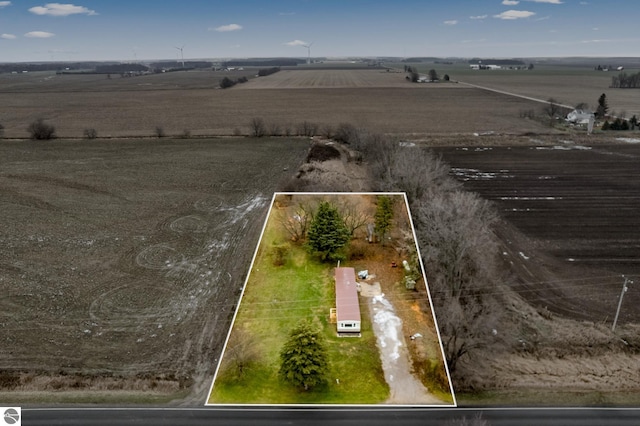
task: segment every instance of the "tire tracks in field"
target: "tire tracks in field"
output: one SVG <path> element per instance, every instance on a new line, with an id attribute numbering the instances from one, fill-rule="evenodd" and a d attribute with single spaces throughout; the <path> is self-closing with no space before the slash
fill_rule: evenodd
<path id="1" fill-rule="evenodd" d="M 239 264 L 238 259 L 246 249 L 243 245 L 247 227 L 256 222 L 249 219 L 259 209 L 266 205 L 267 199 L 260 195 L 245 196 L 234 203 L 230 198 L 211 197 L 195 201 L 183 216 L 163 221 L 158 231 L 162 237 L 152 243 L 126 253 L 133 267 L 130 274 L 116 281 L 104 284 L 94 297 L 89 308 L 90 331 L 93 338 L 120 336 L 143 350 L 164 343 L 165 350 L 149 359 L 146 369 L 168 363 L 177 371 L 190 372 L 200 365 L 205 377 L 213 359 L 204 359 L 203 353 L 216 349 L 213 342 L 220 338 L 213 331 L 224 329 L 219 322 L 226 321 L 235 302 L 232 296 L 236 293 L 233 276 L 238 277 L 236 270 L 245 264 Z"/>

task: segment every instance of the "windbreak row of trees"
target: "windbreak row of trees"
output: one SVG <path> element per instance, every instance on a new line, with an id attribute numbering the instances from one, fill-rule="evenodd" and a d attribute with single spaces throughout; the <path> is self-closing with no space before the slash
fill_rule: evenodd
<path id="1" fill-rule="evenodd" d="M 501 276 L 496 239 L 491 228 L 498 220 L 498 215 L 492 204 L 475 194 L 463 190 L 461 184 L 450 176 L 448 166 L 430 151 L 417 147 L 406 147 L 384 136 L 357 132 L 348 142 L 362 153 L 368 163 L 376 185 L 375 190 L 384 191 L 403 191 L 407 194 L 425 267 L 429 272 L 429 287 L 437 316 L 446 359 L 451 372 L 458 384 L 465 383 L 466 372 L 459 362 L 477 349 L 488 345 L 505 344 L 491 332 L 499 325 L 503 310 L 500 306 L 499 295 L 494 289 Z"/>
<path id="2" fill-rule="evenodd" d="M 617 76 L 613 76 L 611 86 L 613 88 L 640 88 L 640 72 L 634 74 L 621 73 Z"/>

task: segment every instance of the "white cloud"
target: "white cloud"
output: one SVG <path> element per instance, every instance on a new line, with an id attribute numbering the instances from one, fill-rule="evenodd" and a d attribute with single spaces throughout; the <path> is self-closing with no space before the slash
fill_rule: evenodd
<path id="1" fill-rule="evenodd" d="M 524 0 L 526 1 L 538 3 L 559 4 L 563 4 L 563 2 L 559 0 Z"/>
<path id="2" fill-rule="evenodd" d="M 301 40 L 297 40 L 297 39 L 292 41 L 284 43 L 284 45 L 291 46 L 305 46 L 309 43 L 307 43 Z"/>
<path id="3" fill-rule="evenodd" d="M 528 18 L 535 15 L 535 12 L 515 10 L 509 10 L 494 16 L 496 18 L 506 20 L 512 20 Z"/>
<path id="4" fill-rule="evenodd" d="M 236 24 L 230 24 L 226 25 L 220 26 L 214 29 L 215 31 L 220 32 L 226 32 L 237 31 L 243 29 L 242 25 Z"/>
<path id="5" fill-rule="evenodd" d="M 448 20 L 444 21 L 445 26 L 446 25 L 450 25 L 451 26 L 456 25 L 458 24 L 458 20 Z"/>
<path id="6" fill-rule="evenodd" d="M 470 19 L 475 20 L 482 20 L 487 18 L 489 16 L 487 15 L 480 15 L 476 16 L 470 16 Z"/>
<path id="7" fill-rule="evenodd" d="M 55 34 L 49 32 L 41 31 L 32 31 L 25 34 L 24 35 L 25 37 L 32 38 L 49 38 L 55 36 Z"/>
<path id="8" fill-rule="evenodd" d="M 62 16 L 67 16 L 77 14 L 93 15 L 97 15 L 98 13 L 83 6 L 78 6 L 71 4 L 49 3 L 42 6 L 36 6 L 29 9 L 30 12 L 37 15 Z"/>
<path id="9" fill-rule="evenodd" d="M 4 33 L 0 35 L 0 38 L 8 40 L 12 40 L 17 38 L 14 34 L 10 34 Z"/>
<path id="10" fill-rule="evenodd" d="M 0 1 L 0 8 L 2 8 L 12 5 L 12 2 L 10 1 Z"/>
<path id="11" fill-rule="evenodd" d="M 521 2 L 517 0 L 503 0 L 502 4 L 505 5 L 509 5 L 509 6 L 513 5 L 517 5 Z"/>

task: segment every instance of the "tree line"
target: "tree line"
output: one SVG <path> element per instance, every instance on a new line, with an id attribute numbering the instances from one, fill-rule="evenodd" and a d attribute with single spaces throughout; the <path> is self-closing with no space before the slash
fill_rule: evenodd
<path id="1" fill-rule="evenodd" d="M 640 72 L 633 74 L 628 74 L 623 72 L 618 75 L 612 77 L 611 88 L 640 88 Z"/>

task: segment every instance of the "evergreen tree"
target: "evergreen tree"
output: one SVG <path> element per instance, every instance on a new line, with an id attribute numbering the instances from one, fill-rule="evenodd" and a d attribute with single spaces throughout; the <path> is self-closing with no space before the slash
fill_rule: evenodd
<path id="1" fill-rule="evenodd" d="M 337 260 L 343 258 L 341 250 L 347 243 L 350 239 L 350 234 L 337 208 L 328 202 L 325 201 L 320 204 L 311 224 L 308 231 L 308 240 L 307 247 L 313 254 L 317 254 L 323 260 Z"/>
<path id="2" fill-rule="evenodd" d="M 378 200 L 376 212 L 374 217 L 375 221 L 375 227 L 376 231 L 380 236 L 383 245 L 384 245 L 385 235 L 391 227 L 391 223 L 393 216 L 393 206 L 391 201 L 389 197 L 385 196 L 379 196 Z"/>
<path id="3" fill-rule="evenodd" d="M 596 112 L 596 116 L 599 118 L 603 118 L 607 115 L 609 108 L 607 103 L 606 94 L 603 93 L 599 98 L 598 101 L 598 106 Z"/>
<path id="4" fill-rule="evenodd" d="M 306 391 L 326 383 L 326 379 L 329 369 L 327 351 L 322 336 L 319 331 L 313 328 L 310 323 L 306 321 L 301 321 L 290 333 L 289 338 L 281 350 L 280 355 L 281 364 L 279 372 L 280 377 L 294 386 L 302 388 Z"/>

